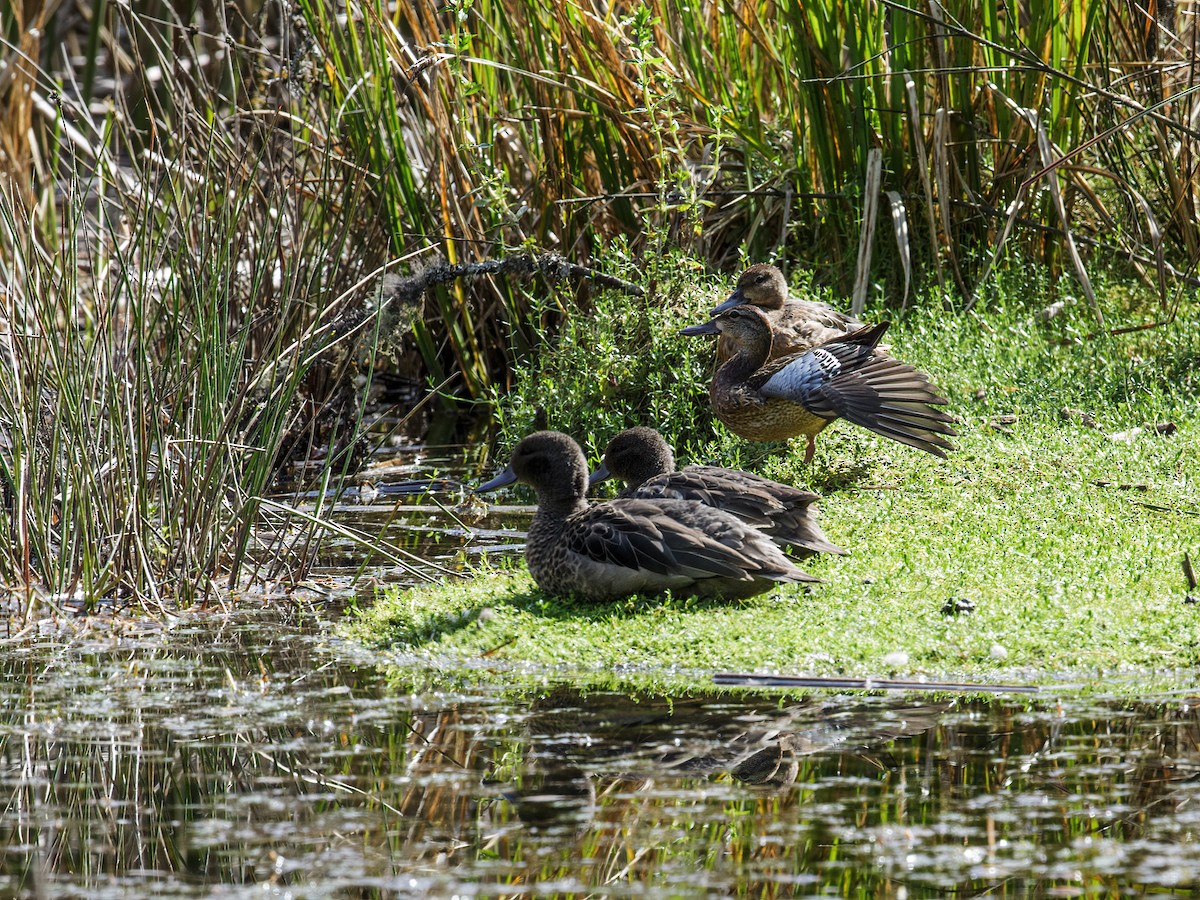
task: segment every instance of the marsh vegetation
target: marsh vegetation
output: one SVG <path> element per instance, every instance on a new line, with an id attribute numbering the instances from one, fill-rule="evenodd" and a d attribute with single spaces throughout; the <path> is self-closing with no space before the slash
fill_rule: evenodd
<path id="1" fill-rule="evenodd" d="M 221 11 L 140 0 L 132 4 L 10 3 L 3 14 L 3 273 L 7 360 L 1 393 L 8 493 L 0 571 L 31 607 L 50 598 L 188 601 L 263 572 L 246 561 L 256 527 L 290 534 L 269 574 L 301 571 L 323 510 L 301 520 L 262 499 L 291 462 L 321 460 L 301 470 L 306 486 L 334 484 L 362 461 L 365 396 L 379 369 L 421 379 L 448 404 L 511 397 L 512 377 L 564 327 L 586 329 L 600 298 L 583 283 L 487 277 L 435 285 L 420 310 L 375 301 L 380 273 L 508 256 L 517 247 L 551 250 L 645 286 L 650 318 L 686 283 L 750 259 L 779 258 L 804 268 L 843 305 L 988 309 L 997 272 L 1017 259 L 1037 262 L 1024 303 L 1087 305 L 1093 320 L 1077 338 L 1119 356 L 1123 345 L 1090 340 L 1103 324 L 1121 329 L 1171 319 L 1187 301 L 1198 243 L 1193 203 L 1195 28 L 1191 4 L 1088 3 L 949 3 L 932 10 L 890 2 L 807 4 L 653 4 L 632 10 L 481 3 L 454 5 L 233 5 Z M 1131 308 L 1097 296 L 1092 278 L 1109 267 L 1144 290 Z M 653 415 L 639 403 L 612 414 Z"/>
<path id="2" fill-rule="evenodd" d="M 674 896 L 683 893 L 897 895 L 1194 892 L 1195 679 L 1200 633 L 1179 562 L 1196 552 L 1199 360 L 1196 2 L 1020 0 L 561 4 L 531 2 L 219 4 L 30 0 L 0 5 L 0 561 L 9 628 L 0 644 L 4 691 L 0 894 L 34 896 L 308 893 Z M 593 454 L 627 425 L 656 425 L 686 461 L 713 459 L 821 491 L 823 529 L 854 555 L 805 563 L 826 583 L 736 605 L 634 600 L 585 609 L 540 595 L 516 565 L 528 496 L 477 521 L 456 493 L 540 424 L 571 432 Z M 713 350 L 675 335 L 726 296 L 732 273 L 760 259 L 784 266 L 794 293 L 894 323 L 887 339 L 946 392 L 961 435 L 945 463 L 843 427 L 826 431 L 811 468 L 782 445 L 749 446 L 715 425 L 704 394 Z M 1041 681 L 1045 696 L 983 701 L 728 693 L 708 680 L 719 667 Z M 356 577 L 364 608 L 380 582 L 406 586 L 345 624 L 337 607 Z M 428 444 L 466 443 L 454 461 L 431 462 Z"/>

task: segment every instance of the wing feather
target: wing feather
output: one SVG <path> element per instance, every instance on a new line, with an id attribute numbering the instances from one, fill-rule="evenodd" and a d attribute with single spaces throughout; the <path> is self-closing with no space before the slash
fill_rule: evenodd
<path id="1" fill-rule="evenodd" d="M 731 515 L 696 501 L 668 499 L 620 499 L 596 505 L 574 517 L 565 540 L 568 549 L 595 562 L 664 576 L 679 575 L 700 579 L 714 577 L 748 580 L 754 577 L 786 581 L 816 580 L 795 567 L 765 535 Z"/>

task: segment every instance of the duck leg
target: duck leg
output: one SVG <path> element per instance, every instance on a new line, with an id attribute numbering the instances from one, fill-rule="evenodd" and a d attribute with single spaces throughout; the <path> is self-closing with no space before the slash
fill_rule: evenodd
<path id="1" fill-rule="evenodd" d="M 803 462 L 806 466 L 810 464 L 815 454 L 815 435 L 806 435 L 807 444 Z"/>

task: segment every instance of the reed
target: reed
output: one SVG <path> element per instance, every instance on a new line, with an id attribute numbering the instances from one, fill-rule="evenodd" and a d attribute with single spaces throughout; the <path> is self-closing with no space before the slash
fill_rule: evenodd
<path id="1" fill-rule="evenodd" d="M 100 600 L 183 605 L 244 584 L 248 570 L 268 579 L 301 575 L 324 514 L 323 500 L 301 518 L 262 498 L 285 485 L 292 461 L 323 457 L 301 488 L 333 486 L 351 467 L 360 436 L 360 395 L 346 388 L 359 369 L 369 380 L 376 352 L 392 340 L 381 325 L 402 326 L 401 315 L 378 316 L 373 293 L 383 253 L 371 253 L 373 220 L 364 212 L 367 178 L 330 152 L 325 122 L 302 120 L 245 98 L 265 85 L 253 55 L 235 52 L 216 64 L 197 47 L 179 50 L 186 24 L 156 6 L 174 30 L 155 27 L 147 7 L 127 12 L 100 3 L 96 15 L 116 18 L 138 63 L 112 89 L 105 118 L 79 117 L 81 95 L 40 113 L 56 128 L 30 147 L 32 175 L 0 194 L 0 273 L 5 331 L 0 378 L 0 467 L 6 502 L 0 521 L 0 579 L 25 595 L 28 613 L 93 607 Z M 46 73 L 28 70 L 35 111 L 49 96 Z M 247 566 L 251 549 L 275 564 Z"/>
<path id="2" fill-rule="evenodd" d="M 629 11 L 593 4 L 463 2 L 436 12 L 426 5 L 365 3 L 354 21 L 331 20 L 321 3 L 302 4 L 355 160 L 377 175 L 396 254 L 432 242 L 452 262 L 530 243 L 586 258 L 617 243 L 644 266 L 652 283 L 661 251 L 680 248 L 726 270 L 748 259 L 781 258 L 819 270 L 821 279 L 860 304 L 870 283 L 896 306 L 908 301 L 913 282 L 938 280 L 960 303 L 971 305 L 1009 249 L 1072 273 L 1100 318 L 1087 270 L 1092 248 L 1127 263 L 1157 287 L 1166 317 L 1175 277 L 1196 258 L 1194 85 L 1196 73 L 1194 2 L 1144 7 L 1124 2 L 956 0 L 929 5 L 885 0 L 807 3 L 657 1 Z M 472 396 L 503 370 L 493 348 L 527 347 L 530 298 L 507 284 L 446 294 L 438 302 L 441 349 L 427 332 L 420 346 L 432 371 L 457 366 Z"/>
<path id="3" fill-rule="evenodd" d="M 1142 6 L 1119 0 L 1028 0 L 1020 5 L 956 0 L 930 5 L 887 0 L 805 3 L 655 1 L 628 12 L 590 3 L 549 5 L 539 2 L 390 5 L 372 0 L 338 11 L 316 0 L 302 0 L 295 22 L 259 20 L 260 31 L 198 14 L 178 25 L 170 47 L 153 47 L 152 30 L 137 24 L 161 12 L 155 0 L 135 4 L 125 45 L 93 24 L 85 41 L 150 64 L 161 50 L 193 50 L 197 83 L 221 88 L 212 98 L 246 116 L 328 121 L 341 164 L 356 166 L 370 185 L 363 200 L 381 230 L 379 255 L 465 263 L 532 246 L 583 261 L 616 247 L 653 284 L 662 251 L 681 248 L 716 268 L 733 269 L 747 259 L 781 259 L 818 270 L 819 278 L 859 304 L 871 284 L 896 306 L 908 302 L 913 284 L 937 279 L 959 303 L 971 305 L 1009 249 L 1073 273 L 1084 296 L 1093 297 L 1087 269 L 1092 252 L 1125 261 L 1157 287 L 1167 316 L 1169 294 L 1200 249 L 1195 216 L 1195 2 Z M 479 398 L 534 341 L 529 318 L 546 310 L 532 295 L 545 290 L 493 279 L 440 288 L 415 336 L 425 366 L 438 383 L 453 375 L 459 393 Z M 30 103 L 49 93 L 44 82 L 26 100 L 17 83 L 26 71 L 14 62 L 6 97 L 17 112 L 5 137 L 16 145 L 27 139 Z M 41 20 L 53 34 L 57 13 L 10 23 L 9 58 L 19 60 L 17 37 Z M 222 61 L 228 44 L 257 59 L 274 77 Z M 588 295 L 561 291 L 549 308 L 588 306 Z M 64 69 L 50 47 L 25 47 L 25 53 Z M 75 80 L 90 90 L 100 74 L 91 61 Z M 101 1 L 95 22 L 118 14 Z M 163 95 L 162 78 L 146 90 Z"/>

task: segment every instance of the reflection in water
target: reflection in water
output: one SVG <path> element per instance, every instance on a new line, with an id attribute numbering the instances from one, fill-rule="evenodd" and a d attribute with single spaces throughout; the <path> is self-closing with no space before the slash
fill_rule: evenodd
<path id="1" fill-rule="evenodd" d="M 319 541 L 299 525 L 285 535 L 263 530 L 253 550 L 272 572 L 303 559 L 314 563 L 309 570 L 315 578 L 341 580 L 334 593 L 356 593 L 369 603 L 378 584 L 409 584 L 436 579 L 477 566 L 479 557 L 494 553 L 508 555 L 520 552 L 532 509 L 487 505 L 469 490 L 470 473 L 479 471 L 489 443 L 481 439 L 460 444 L 433 446 L 406 444 L 403 448 L 385 447 L 356 477 L 358 483 L 325 494 L 326 511 L 342 528 L 388 547 L 392 557 L 373 552 L 361 541 L 337 531 L 322 531 Z M 299 495 L 281 494 L 278 500 L 299 505 L 303 512 L 313 512 L 318 495 L 312 492 Z"/>
<path id="2" fill-rule="evenodd" d="M 787 705 L 762 696 L 662 699 L 548 688 L 539 695 L 447 694 L 388 685 L 386 672 L 325 637 L 329 624 L 297 606 L 289 621 L 192 617 L 165 633 L 95 632 L 33 646 L 13 640 L 0 648 L 4 716 L 0 720 L 1 896 L 265 896 L 571 896 L 811 895 L 942 896 L 951 890 L 1000 896 L 1140 893 L 1190 896 L 1200 867 L 1200 721 L 1189 699 L 1143 704 L 997 698 L 985 703 L 821 694 Z"/>

